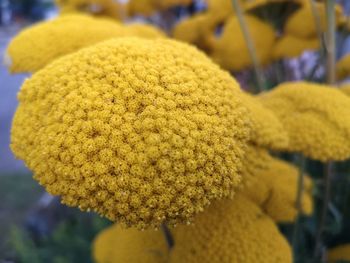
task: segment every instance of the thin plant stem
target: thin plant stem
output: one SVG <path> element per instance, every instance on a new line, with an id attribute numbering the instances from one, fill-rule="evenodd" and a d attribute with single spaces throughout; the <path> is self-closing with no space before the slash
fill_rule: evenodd
<path id="1" fill-rule="evenodd" d="M 328 84 L 333 85 L 335 84 L 336 80 L 335 68 L 336 62 L 336 25 L 335 4 L 335 0 L 326 0 L 326 5 L 327 25 L 326 44 L 327 66 L 327 80 Z"/>
<path id="2" fill-rule="evenodd" d="M 253 64 L 254 71 L 256 78 L 259 91 L 264 91 L 265 89 L 265 79 L 263 74 L 261 70 L 259 61 L 253 41 L 250 35 L 248 27 L 245 21 L 245 19 L 241 8 L 238 0 L 232 0 L 232 3 L 234 8 L 245 40 L 249 53 L 251 60 Z"/>
<path id="3" fill-rule="evenodd" d="M 327 162 L 325 166 L 324 177 L 324 181 L 323 179 L 325 189 L 324 190 L 324 195 L 323 206 L 321 212 L 320 220 L 316 236 L 315 249 L 314 256 L 316 260 L 323 254 L 322 251 L 322 236 L 326 222 L 327 216 L 328 206 L 330 201 L 331 193 L 331 182 L 333 171 L 333 162 Z"/>
<path id="4" fill-rule="evenodd" d="M 324 48 L 324 40 L 322 32 L 321 20 L 319 12 L 318 12 L 315 0 L 308 0 L 310 1 L 311 9 L 313 14 L 315 25 L 316 30 L 318 38 L 319 38 L 320 43 L 320 47 L 323 48 Z"/>
<path id="5" fill-rule="evenodd" d="M 300 216 L 302 212 L 302 197 L 304 190 L 304 174 L 305 169 L 306 159 L 302 154 L 297 154 L 296 157 L 298 162 L 299 174 L 297 185 L 297 190 L 296 201 L 295 205 L 297 212 L 294 228 L 292 242 L 293 250 L 296 255 L 298 240 L 298 239 L 300 228 Z"/>
<path id="6" fill-rule="evenodd" d="M 172 234 L 170 230 L 167 226 L 167 225 L 163 223 L 161 226 L 161 231 L 162 229 L 167 245 L 169 250 L 171 250 L 173 248 L 174 244 L 174 240 Z"/>
<path id="7" fill-rule="evenodd" d="M 335 85 L 336 81 L 335 67 L 336 59 L 336 28 L 335 5 L 335 0 L 326 0 L 326 9 L 327 25 L 326 44 L 327 66 L 327 81 L 329 85 Z M 333 164 L 330 160 L 325 166 L 324 177 L 323 181 L 325 189 L 324 190 L 324 197 L 320 220 L 316 235 L 315 249 L 314 253 L 314 257 L 316 261 L 324 256 L 322 252 L 322 236 L 325 226 L 327 217 L 328 205 L 330 201 L 331 180 L 333 172 Z"/>

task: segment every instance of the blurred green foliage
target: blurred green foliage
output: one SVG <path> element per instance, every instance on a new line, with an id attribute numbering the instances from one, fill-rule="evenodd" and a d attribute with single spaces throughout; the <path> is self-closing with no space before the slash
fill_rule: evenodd
<path id="1" fill-rule="evenodd" d="M 91 256 L 91 245 L 94 238 L 97 234 L 99 232 L 110 224 L 109 222 L 97 216 L 91 214 L 87 215 L 81 213 L 77 213 L 75 218 L 72 218 L 59 224 L 52 233 L 48 236 L 35 241 L 31 238 L 28 232 L 18 227 L 12 227 L 11 231 L 10 240 L 13 250 L 14 250 L 15 262 L 24 263 L 61 263 L 82 262 L 86 263 L 93 262 Z"/>

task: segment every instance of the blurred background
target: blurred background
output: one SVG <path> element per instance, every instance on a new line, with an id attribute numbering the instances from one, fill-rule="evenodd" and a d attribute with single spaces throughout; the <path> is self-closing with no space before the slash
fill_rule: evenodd
<path id="1" fill-rule="evenodd" d="M 58 200 L 49 195 L 31 178 L 31 174 L 22 161 L 16 160 L 9 147 L 11 122 L 17 105 L 16 95 L 27 74 L 10 75 L 4 64 L 0 64 L 0 71 L 0 219 L 0 263 L 21 262 L 52 262 L 56 263 L 73 262 L 91 262 L 91 242 L 98 232 L 111 223 L 93 214 L 85 213 L 62 206 Z M 59 11 L 52 0 L 0 0 L 0 54 L 3 55 L 10 39 L 25 27 L 33 23 L 55 17 Z M 285 79 L 295 80 L 304 78 L 314 70 L 317 59 L 314 51 L 305 51 L 297 57 L 284 62 L 288 73 Z M 175 7 L 161 14 L 177 21 L 195 12 L 206 8 L 205 1 L 198 0 L 185 7 Z M 350 51 L 350 39 L 347 34 L 346 37 L 340 36 L 342 44 L 337 53 L 338 59 Z M 251 71 L 234 73 L 244 87 L 248 87 Z M 158 14 L 151 18 L 140 15 L 133 18 L 138 21 L 159 22 L 162 17 Z M 336 1 L 343 6 L 344 14 L 349 15 L 350 11 L 350 0 Z M 339 219 L 336 212 L 331 231 L 339 232 Z M 308 165 L 311 170 L 318 171 L 322 168 L 320 164 L 310 162 Z M 311 220 L 305 219 L 304 226 L 314 232 Z M 348 173 L 349 166 L 342 166 L 337 168 L 339 173 Z M 316 70 L 315 77 L 324 75 L 323 68 Z M 289 226 L 280 226 L 286 234 L 290 230 Z M 348 232 L 343 232 L 342 236 L 346 239 L 350 236 Z M 270 82 L 269 86 L 274 86 L 278 80 Z M 163 29 L 167 29 L 167 23 L 161 25 Z M 268 68 L 264 73 L 269 74 L 270 70 Z M 348 190 L 345 194 L 349 197 Z M 338 237 L 338 242 L 343 237 Z"/>

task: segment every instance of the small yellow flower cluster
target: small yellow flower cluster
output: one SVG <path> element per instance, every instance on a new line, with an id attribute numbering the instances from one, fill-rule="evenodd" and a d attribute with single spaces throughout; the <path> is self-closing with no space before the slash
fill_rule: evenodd
<path id="1" fill-rule="evenodd" d="M 329 250 L 328 253 L 328 261 L 326 261 L 330 263 L 343 262 L 347 261 L 346 262 L 350 261 L 350 244 L 343 244 L 345 245 L 340 245 L 336 247 Z"/>
<path id="2" fill-rule="evenodd" d="M 168 254 L 169 253 L 165 237 L 162 231 L 150 230 L 140 231 L 134 228 L 124 229 L 117 224 L 114 225 L 101 232 L 94 241 L 93 246 L 93 257 L 96 263 L 123 263 L 121 262 L 130 263 L 163 263 L 167 262 Z"/>
<path id="3" fill-rule="evenodd" d="M 297 191 L 298 169 L 292 165 L 286 162 L 270 156 L 267 150 L 254 146 L 248 146 L 243 164 L 243 170 L 242 175 L 244 188 L 242 188 L 241 193 L 255 203 L 268 215 L 274 220 L 278 222 L 294 222 L 297 213 L 295 203 L 297 196 Z M 312 185 L 311 180 L 308 176 L 305 176 L 305 186 L 302 198 L 302 209 L 303 213 L 309 215 L 313 209 L 313 204 L 311 194 L 311 189 Z"/>
<path id="4" fill-rule="evenodd" d="M 336 88 L 313 83 L 301 82 L 288 82 L 280 85 L 270 92 L 264 93 L 260 96 L 261 103 L 272 110 L 281 121 L 289 135 L 290 142 L 288 146 L 285 150 L 295 152 L 301 152 L 306 156 L 316 160 L 325 161 L 333 160 L 338 161 L 346 159 L 350 157 L 350 98 Z"/>
<path id="5" fill-rule="evenodd" d="M 236 71 L 238 71 L 248 67 L 252 64 L 248 49 L 237 17 L 233 16 L 227 22 L 224 26 L 222 34 L 217 40 L 212 54 L 214 60 L 226 69 Z M 272 27 L 259 19 L 252 16 L 246 15 L 245 19 L 251 38 L 254 43 L 259 61 L 263 66 L 271 61 L 272 47 L 275 41 L 275 33 Z"/>
<path id="6" fill-rule="evenodd" d="M 337 62 L 336 67 L 336 71 L 337 79 L 341 80 L 342 79 L 346 78 L 350 76 L 350 54 L 347 54 L 344 56 Z"/>
<path id="7" fill-rule="evenodd" d="M 27 166 L 34 171 L 34 176 L 52 195 L 60 195 L 65 204 L 95 211 L 111 220 L 140 227 L 157 226 L 163 222 L 172 225 L 181 222 L 186 222 L 209 205 L 210 201 L 232 195 L 242 179 L 239 173 L 250 132 L 250 122 L 248 113 L 242 102 L 239 85 L 227 72 L 223 71 L 202 53 L 192 46 L 175 41 L 164 39 L 148 40 L 137 38 L 121 38 L 107 41 L 78 51 L 55 61 L 36 73 L 24 83 L 19 94 L 19 106 L 14 118 L 12 130 L 12 149 L 17 156 L 25 161 Z"/>
<path id="8" fill-rule="evenodd" d="M 107 16 L 111 18 L 119 20 L 125 16 L 126 10 L 126 6 L 121 4 L 117 1 L 111 0 L 54 0 L 59 9 L 61 14 L 67 14 L 79 12 L 85 12 L 90 14 L 103 16 Z"/>
<path id="9" fill-rule="evenodd" d="M 74 15 L 67 15 L 61 16 L 54 20 L 46 22 L 42 22 L 24 30 L 10 42 L 7 51 L 7 55 L 10 61 L 9 67 L 11 72 L 34 72 L 42 68 L 52 61 L 62 56 L 78 50 L 84 47 L 89 46 L 108 39 L 126 36 L 137 36 L 145 38 L 153 38 L 164 37 L 164 34 L 159 30 L 149 25 L 141 25 L 133 24 L 128 26 L 124 26 L 114 21 L 100 18 L 95 18 L 88 15 L 76 14 Z"/>
<path id="10" fill-rule="evenodd" d="M 255 263 L 259 257 L 259 262 L 268 263 L 292 262 L 291 248 L 272 220 L 261 211 L 254 203 L 240 195 L 233 200 L 222 200 L 214 202 L 207 210 L 196 217 L 193 225 L 181 225 L 171 229 L 175 245 L 169 253 L 170 257 L 167 262 L 174 263 L 184 262 L 189 263 L 195 262 L 212 263 L 218 262 L 243 263 Z M 124 230 L 114 226 L 108 229 L 98 236 L 93 248 L 96 263 L 139 262 L 145 262 L 152 257 L 154 263 L 164 262 L 162 257 L 166 252 L 163 243 L 165 239 L 159 232 L 136 232 L 130 229 Z M 139 244 L 143 242 L 145 236 L 150 239 L 144 241 L 146 245 L 139 248 Z M 140 255 L 144 255 L 146 261 L 137 261 Z M 157 257 L 152 253 L 157 253 Z"/>
<path id="11" fill-rule="evenodd" d="M 244 104 L 247 108 L 251 114 L 252 128 L 251 142 L 256 145 L 262 147 L 270 149 L 277 150 L 285 148 L 288 146 L 288 135 L 283 126 L 279 120 L 272 111 L 262 105 L 260 101 L 256 97 L 252 96 L 247 93 L 243 93 L 243 99 Z"/>
<path id="12" fill-rule="evenodd" d="M 195 219 L 194 224 L 189 226 L 179 226 L 174 229 L 173 233 L 175 245 L 170 255 L 170 261 L 175 263 L 182 262 L 195 263 L 193 262 L 213 263 L 218 262 L 243 263 L 256 263 L 257 261 L 263 263 L 292 262 L 292 258 L 290 246 L 278 229 L 274 222 L 260 210 L 260 208 L 250 201 L 242 196 L 237 195 L 234 200 L 221 200 L 214 203 L 203 213 L 199 214 Z"/>

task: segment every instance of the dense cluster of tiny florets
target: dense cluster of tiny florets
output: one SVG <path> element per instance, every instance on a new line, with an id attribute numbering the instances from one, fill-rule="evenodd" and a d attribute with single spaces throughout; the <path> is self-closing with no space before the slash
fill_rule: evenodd
<path id="1" fill-rule="evenodd" d="M 185 226 L 182 225 L 177 227 L 172 231 L 175 243 L 170 255 L 170 263 L 177 263 L 184 262 L 191 263 L 214 263 L 218 262 L 233 263 L 249 263 L 264 262 L 269 263 L 292 262 L 292 258 L 290 246 L 278 229 L 274 222 L 262 212 L 258 206 L 239 194 L 234 201 L 228 200 L 221 200 L 214 203 L 205 211 L 196 217 L 193 225 Z"/>
<path id="2" fill-rule="evenodd" d="M 242 171 L 243 183 L 242 194 L 259 206 L 264 212 L 277 222 L 294 222 L 297 212 L 295 203 L 297 198 L 297 183 L 299 175 L 297 168 L 286 162 L 273 157 L 265 149 L 251 145 L 247 148 L 243 165 L 243 173 Z M 305 186 L 302 195 L 302 212 L 307 215 L 311 214 L 313 207 L 311 192 L 311 179 L 305 174 Z"/>
<path id="3" fill-rule="evenodd" d="M 262 147 L 270 149 L 276 149 L 276 150 L 288 147 L 288 135 L 283 126 L 279 120 L 272 111 L 262 105 L 260 101 L 256 98 L 252 96 L 247 93 L 243 93 L 244 103 L 251 115 L 252 129 L 251 142 L 256 145 Z"/>
<path id="4" fill-rule="evenodd" d="M 343 160 L 350 157 L 350 99 L 343 93 L 335 88 L 319 84 L 303 82 L 292 82 L 281 84 L 270 92 L 265 93 L 259 97 L 264 105 L 272 110 L 281 121 L 289 135 L 290 142 L 286 150 L 296 152 L 301 152 L 310 158 L 322 161 L 335 160 Z"/>
<path id="5" fill-rule="evenodd" d="M 157 226 L 164 221 L 170 225 L 190 220 L 193 215 L 202 210 L 214 199 L 232 195 L 241 181 L 240 170 L 245 148 L 250 132 L 250 121 L 246 110 L 241 101 L 241 92 L 236 81 L 195 48 L 172 40 L 147 40 L 135 38 L 122 38 L 101 43 L 54 61 L 25 82 L 19 94 L 19 106 L 13 121 L 11 146 L 15 154 L 26 162 L 27 166 L 34 171 L 35 178 L 52 194 L 61 196 L 63 203 L 86 210 L 91 209 L 112 220 L 140 227 Z"/>

